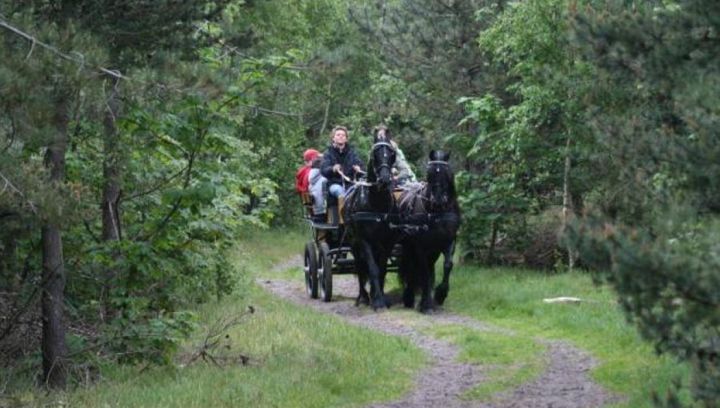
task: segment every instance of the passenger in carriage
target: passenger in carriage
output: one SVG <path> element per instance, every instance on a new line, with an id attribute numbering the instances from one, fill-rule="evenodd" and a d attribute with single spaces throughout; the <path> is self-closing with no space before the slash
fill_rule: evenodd
<path id="1" fill-rule="evenodd" d="M 414 183 L 418 181 L 413 171 L 408 164 L 404 154 L 401 149 L 400 149 L 396 139 L 391 138 L 390 143 L 396 151 L 396 158 L 391 170 L 392 170 L 393 182 L 394 187 L 400 187 L 408 183 Z M 388 126 L 381 124 L 375 127 L 372 134 L 376 134 L 381 129 L 385 129 L 385 131 L 389 133 Z"/>
<path id="2" fill-rule="evenodd" d="M 309 184 L 309 191 L 313 199 L 313 221 L 320 223 L 326 222 L 326 215 L 325 192 L 327 180 L 320 172 L 320 168 L 323 160 L 323 155 L 321 154 L 314 159 L 311 166 L 311 169 L 308 176 Z"/>
<path id="3" fill-rule="evenodd" d="M 392 169 L 395 186 L 400 187 L 408 183 L 417 183 L 417 178 L 413 171 L 410 167 L 402 151 L 395 140 L 391 140 L 391 143 L 396 151 L 396 159 Z"/>
<path id="4" fill-rule="evenodd" d="M 303 154 L 304 165 L 297 170 L 296 175 L 295 188 L 297 193 L 300 194 L 305 193 L 309 191 L 309 179 L 308 177 L 311 169 L 311 165 L 314 159 L 318 157 L 320 153 L 314 149 L 307 149 Z"/>
<path id="5" fill-rule="evenodd" d="M 337 198 L 345 196 L 346 191 L 341 173 L 348 177 L 352 178 L 359 173 L 363 171 L 363 164 L 355 151 L 348 142 L 349 137 L 347 128 L 340 126 L 336 126 L 331 133 L 331 143 L 328 147 L 327 151 L 323 154 L 323 161 L 321 165 L 321 173 L 327 180 L 329 196 Z"/>

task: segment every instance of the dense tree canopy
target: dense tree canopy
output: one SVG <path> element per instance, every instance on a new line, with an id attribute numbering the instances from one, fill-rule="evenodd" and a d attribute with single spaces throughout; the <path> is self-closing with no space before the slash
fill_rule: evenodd
<path id="1" fill-rule="evenodd" d="M 97 357 L 84 351 L 96 348 L 120 361 L 168 362 L 180 339 L 192 329 L 192 306 L 243 289 L 243 273 L 227 260 L 236 238 L 250 228 L 292 224 L 301 212 L 291 182 L 304 148 L 325 149 L 332 126 L 345 123 L 362 155 L 369 145 L 368 129 L 382 121 L 390 125 L 413 167 L 423 166 L 430 148 L 452 149 L 464 220 L 461 236 L 462 257 L 474 263 L 523 265 L 558 271 L 578 263 L 615 288 L 629 318 L 658 350 L 694 363 L 693 397 L 710 407 L 720 396 L 717 217 L 720 196 L 718 118 L 720 5 L 703 0 L 661 0 L 644 2 L 577 0 L 455 0 L 145 1 L 0 1 L 0 322 L 0 365 L 10 368 L 35 349 L 43 350 L 42 376 L 48 385 L 61 388 L 73 379 L 73 367 Z"/>

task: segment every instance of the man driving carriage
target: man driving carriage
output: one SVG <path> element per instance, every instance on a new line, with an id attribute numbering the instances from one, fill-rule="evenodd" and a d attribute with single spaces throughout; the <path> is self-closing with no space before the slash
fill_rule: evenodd
<path id="1" fill-rule="evenodd" d="M 351 179 L 363 171 L 363 164 L 356 152 L 348 142 L 348 129 L 342 126 L 338 126 L 332 129 L 332 140 L 327 150 L 323 155 L 323 161 L 321 167 L 321 173 L 327 180 L 328 190 L 329 196 L 337 198 L 344 196 L 346 192 L 345 181 L 342 174 Z"/>

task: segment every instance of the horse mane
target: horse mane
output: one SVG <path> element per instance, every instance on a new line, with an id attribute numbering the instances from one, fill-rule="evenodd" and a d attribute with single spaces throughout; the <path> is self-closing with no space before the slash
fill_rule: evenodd
<path id="1" fill-rule="evenodd" d="M 398 202 L 398 208 L 400 213 L 405 215 L 420 214 L 428 213 L 425 207 L 427 185 L 425 182 L 409 183 L 403 186 L 403 191 Z"/>
<path id="2" fill-rule="evenodd" d="M 405 186 L 398 205 L 400 213 L 406 215 L 410 215 L 427 214 L 431 212 L 430 187 L 431 184 L 427 181 L 422 183 L 411 183 Z M 454 181 L 454 174 L 448 163 L 451 153 L 440 150 L 432 150 L 429 155 L 429 161 L 428 166 L 434 162 L 441 162 L 445 164 L 445 169 L 440 176 L 444 178 L 439 181 L 447 185 L 449 200 L 449 206 L 442 212 L 454 212 L 459 214 L 460 210 L 457 198 L 457 193 Z M 429 179 L 427 174 L 425 178 Z"/>

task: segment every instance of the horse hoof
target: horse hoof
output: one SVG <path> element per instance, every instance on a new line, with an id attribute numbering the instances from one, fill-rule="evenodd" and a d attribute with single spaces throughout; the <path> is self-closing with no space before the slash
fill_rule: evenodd
<path id="1" fill-rule="evenodd" d="M 406 308 L 413 308 L 415 299 L 413 298 L 415 297 L 413 292 L 412 291 L 408 291 L 406 290 L 403 294 L 403 303 Z"/>
<path id="2" fill-rule="evenodd" d="M 382 309 L 387 308 L 386 303 L 384 299 L 377 299 L 373 301 L 373 308 L 376 312 L 378 309 Z"/>
<path id="3" fill-rule="evenodd" d="M 434 297 L 436 304 L 440 305 L 444 305 L 443 304 L 446 299 L 448 294 L 447 290 L 440 289 L 436 289 Z"/>
<path id="4" fill-rule="evenodd" d="M 369 298 L 370 297 L 360 295 L 360 296 L 357 297 L 355 302 L 355 306 L 358 307 L 362 304 L 362 305 L 369 306 L 370 303 Z"/>
<path id="5" fill-rule="evenodd" d="M 433 307 L 422 307 L 419 309 L 420 313 L 427 315 L 432 315 L 434 312 L 435 311 Z"/>
<path id="6" fill-rule="evenodd" d="M 423 314 L 432 314 L 434 311 L 434 304 L 431 300 L 427 299 L 423 299 L 418 306 L 419 311 Z"/>

